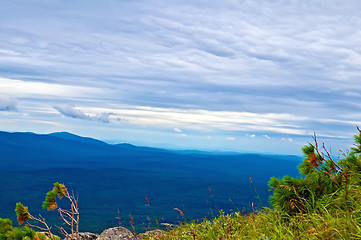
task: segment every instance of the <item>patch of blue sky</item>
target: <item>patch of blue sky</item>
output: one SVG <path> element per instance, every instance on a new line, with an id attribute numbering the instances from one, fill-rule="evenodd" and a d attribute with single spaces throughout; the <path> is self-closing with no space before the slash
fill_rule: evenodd
<path id="1" fill-rule="evenodd" d="M 342 140 L 343 146 L 350 145 L 356 124 L 360 125 L 361 91 L 361 55 L 359 47 L 361 16 L 361 2 L 354 0 L 345 2 L 337 0 L 325 1 L 298 0 L 290 2 L 282 1 L 235 1 L 229 0 L 220 2 L 198 1 L 194 2 L 153 0 L 149 1 L 79 1 L 75 2 L 57 1 L 47 2 L 35 0 L 29 1 L 19 1 L 1 3 L 0 30 L 0 115 L 2 120 L 13 118 L 12 124 L 2 124 L 2 130 L 13 131 L 68 131 L 98 138 L 117 140 L 115 132 L 123 132 L 118 140 L 160 145 L 154 143 L 168 143 L 173 146 L 218 150 L 257 151 L 256 145 L 267 144 L 268 152 L 283 153 L 285 141 L 290 152 L 299 153 L 299 146 L 311 140 L 314 131 L 326 139 Z M 182 129 L 182 133 L 174 134 L 173 128 Z M 24 129 L 24 121 L 31 122 L 28 129 Z"/>

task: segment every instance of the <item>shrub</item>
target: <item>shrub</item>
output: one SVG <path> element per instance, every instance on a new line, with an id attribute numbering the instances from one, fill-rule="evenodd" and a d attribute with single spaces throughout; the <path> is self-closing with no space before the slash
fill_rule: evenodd
<path id="1" fill-rule="evenodd" d="M 59 227 L 60 232 L 68 239 L 79 239 L 79 219 L 78 198 L 74 194 L 70 194 L 64 184 L 56 182 L 52 190 L 47 193 L 44 201 L 42 207 L 48 210 L 57 210 L 61 218 L 64 222 L 69 228 L 67 231 L 64 227 Z M 27 225 L 47 232 L 51 239 L 57 239 L 58 237 L 52 234 L 51 229 L 46 222 L 44 218 L 40 214 L 37 218 L 29 213 L 28 207 L 25 206 L 20 202 L 16 204 L 15 211 L 19 225 L 26 223 Z M 58 206 L 56 201 L 58 197 L 60 199 L 64 197 L 69 200 L 70 204 L 70 209 L 64 209 Z"/>
<path id="2" fill-rule="evenodd" d="M 319 206 L 355 210 L 357 207 L 355 203 L 361 199 L 360 193 L 361 187 L 361 130 L 357 127 L 359 133 L 354 136 L 355 143 L 347 155 L 341 151 L 343 157 L 336 162 L 326 148 L 324 144 L 320 147 L 315 134 L 314 137 L 314 144 L 308 144 L 302 148 L 305 158 L 298 168 L 300 172 L 305 177 L 292 178 L 286 175 L 283 179 L 271 178 L 269 184 L 270 188 L 274 191 L 270 199 L 272 205 L 275 209 L 279 210 L 287 215 L 293 215 L 299 213 L 314 212 Z"/>
<path id="3" fill-rule="evenodd" d="M 27 226 L 21 228 L 17 227 L 14 228 L 12 225 L 12 221 L 9 219 L 4 219 L 0 218 L 0 240 L 19 240 L 24 239 L 31 240 L 35 240 L 36 238 L 35 236 L 36 234 L 34 230 Z"/>

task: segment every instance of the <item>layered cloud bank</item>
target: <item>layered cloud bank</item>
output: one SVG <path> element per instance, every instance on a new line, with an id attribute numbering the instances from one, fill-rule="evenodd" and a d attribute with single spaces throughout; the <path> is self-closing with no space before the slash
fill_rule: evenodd
<path id="1" fill-rule="evenodd" d="M 361 17 L 361 2 L 354 0 L 345 2 L 336 0 L 324 1 L 299 0 L 290 2 L 278 1 L 228 1 L 218 2 L 200 1 L 188 3 L 156 0 L 149 2 L 137 1 L 89 1 L 73 3 L 33 1 L 29 2 L 19 1 L 4 2 L 0 7 L 0 81 L 0 120 L 4 130 L 22 130 L 23 121 L 33 122 L 37 131 L 79 130 L 86 128 L 89 135 L 104 139 L 117 138 L 113 133 L 118 131 L 122 138 L 150 142 L 168 142 L 177 145 L 187 137 L 192 148 L 201 139 L 211 140 L 224 145 L 235 143 L 233 149 L 248 148 L 243 143 L 260 140 L 276 147 L 277 139 L 297 146 L 307 142 L 314 131 L 325 137 L 339 139 L 347 138 L 350 145 L 355 123 L 361 125 L 361 83 L 361 54 L 359 46 Z"/>

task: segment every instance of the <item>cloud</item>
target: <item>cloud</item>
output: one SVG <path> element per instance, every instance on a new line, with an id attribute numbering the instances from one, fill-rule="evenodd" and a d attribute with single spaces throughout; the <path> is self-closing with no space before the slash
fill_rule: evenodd
<path id="1" fill-rule="evenodd" d="M 0 111 L 17 111 L 17 100 L 14 98 L 7 95 L 1 94 L 0 95 Z"/>
<path id="2" fill-rule="evenodd" d="M 235 141 L 237 139 L 234 137 L 227 137 L 226 139 L 228 140 Z"/>
<path id="3" fill-rule="evenodd" d="M 103 112 L 105 113 L 101 113 L 95 116 L 91 117 L 91 120 L 95 121 L 99 121 L 104 123 L 108 123 L 112 121 L 111 120 L 110 116 L 115 115 L 114 113 L 107 113 Z M 120 118 L 116 118 L 117 122 L 118 121 L 122 120 Z"/>
<path id="4" fill-rule="evenodd" d="M 361 18 L 359 12 L 361 1 L 351 0 L 340 4 L 338 0 L 320 1 L 305 0 L 285 1 L 266 1 L 262 0 L 246 1 L 167 1 L 155 0 L 150 4 L 141 4 L 137 1 L 90 1 L 89 7 L 84 8 L 77 2 L 54 1 L 46 3 L 37 0 L 20 3 L 5 1 L 1 4 L 0 27 L 0 66 L 1 72 L 0 89 L 6 89 L 7 94 L 18 97 L 30 117 L 43 117 L 44 111 L 40 113 L 36 109 L 46 104 L 73 103 L 83 108 L 63 107 L 54 108 L 64 115 L 85 120 L 105 122 L 114 121 L 113 113 L 129 118 L 130 122 L 142 126 L 188 129 L 210 131 L 215 138 L 224 131 L 254 132 L 259 136 L 266 134 L 309 135 L 309 131 L 330 136 L 348 136 L 356 121 L 361 118 L 360 52 L 359 47 Z M 0 99 L 0 110 L 17 109 L 7 101 Z"/>
<path id="5" fill-rule="evenodd" d="M 91 96 L 100 96 L 105 94 L 104 90 L 97 88 L 90 87 L 86 86 L 72 85 L 68 85 L 61 83 L 51 83 L 41 82 L 41 78 L 34 80 L 21 80 L 8 78 L 4 78 L 0 77 L 0 89 L 5 89 L 15 95 L 20 96 L 23 98 L 31 98 L 36 99 L 40 101 L 44 99 L 56 99 L 79 98 L 85 98 Z M 0 65 L 1 67 L 1 60 Z"/>
<path id="6" fill-rule="evenodd" d="M 293 139 L 291 138 L 283 138 L 280 140 L 284 141 L 293 142 Z"/>
<path id="7" fill-rule="evenodd" d="M 265 138 L 269 139 L 271 138 L 267 135 L 263 135 Z"/>
<path id="8" fill-rule="evenodd" d="M 173 128 L 174 131 L 179 133 L 183 132 L 178 128 Z"/>
<path id="9" fill-rule="evenodd" d="M 104 112 L 93 116 L 85 113 L 84 112 L 80 110 L 75 108 L 74 106 L 64 105 L 58 105 L 52 107 L 57 110 L 60 113 L 66 116 L 73 118 L 86 120 L 93 121 L 97 121 L 105 123 L 109 123 L 112 121 L 111 120 L 110 116 L 115 115 L 114 113 L 110 113 Z M 116 118 L 117 121 L 121 120 L 119 119 L 121 118 Z"/>
<path id="10" fill-rule="evenodd" d="M 332 136 L 336 137 L 345 136 L 344 128 L 348 126 L 354 126 L 354 122 L 344 119 L 336 121 L 331 121 L 327 118 L 321 118 L 315 119 L 302 116 L 302 115 L 271 113 L 240 112 L 234 111 L 211 111 L 200 109 L 165 108 L 157 107 L 143 106 L 123 105 L 114 104 L 109 107 L 97 108 L 97 112 L 111 112 L 122 117 L 132 124 L 144 127 L 166 128 L 171 129 L 176 133 L 180 133 L 187 129 L 194 131 L 207 132 L 216 132 L 217 135 L 220 131 L 244 132 L 249 137 L 254 137 L 272 133 L 278 135 L 296 135 L 309 137 L 313 132 L 315 128 L 310 128 L 305 126 L 314 126 L 323 131 L 316 132 L 321 136 Z M 92 108 L 88 108 L 88 112 L 92 112 Z M 335 126 L 331 128 L 325 127 L 331 125 Z"/>
<path id="11" fill-rule="evenodd" d="M 183 131 L 178 128 L 173 128 L 174 131 L 178 133 L 179 136 L 187 137 L 188 135 L 184 133 L 183 132 Z"/>
<path id="12" fill-rule="evenodd" d="M 244 134 L 247 136 L 253 138 L 257 136 L 254 134 Z"/>

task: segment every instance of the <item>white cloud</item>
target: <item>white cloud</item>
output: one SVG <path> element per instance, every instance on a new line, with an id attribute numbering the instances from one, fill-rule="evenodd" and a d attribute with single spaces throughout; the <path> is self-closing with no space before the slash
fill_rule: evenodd
<path id="1" fill-rule="evenodd" d="M 263 135 L 265 138 L 269 139 L 271 138 L 267 135 Z"/>
<path id="2" fill-rule="evenodd" d="M 188 135 L 182 132 L 183 131 L 178 128 L 173 128 L 174 131 L 178 133 L 177 135 L 185 137 L 189 136 Z"/>
<path id="3" fill-rule="evenodd" d="M 228 140 L 235 141 L 237 139 L 234 137 L 227 137 L 226 139 Z"/>
<path id="4" fill-rule="evenodd" d="M 16 109 L 16 98 L 26 109 L 30 117 L 44 116 L 45 112 L 36 109 L 45 104 L 72 103 L 83 108 L 58 107 L 58 111 L 73 118 L 106 122 L 116 118 L 111 112 L 123 116 L 134 125 L 173 129 L 190 129 L 202 131 L 236 131 L 253 132 L 260 136 L 265 133 L 276 133 L 290 135 L 309 135 L 309 131 L 329 136 L 344 136 L 350 134 L 346 131 L 359 119 L 361 86 L 359 82 L 361 77 L 359 48 L 361 19 L 360 14 L 361 2 L 356 0 L 341 2 L 337 0 L 321 1 L 306 0 L 284 1 L 266 1 L 262 0 L 246 1 L 163 1 L 155 0 L 150 4 L 141 4 L 137 1 L 91 1 L 87 8 L 80 7 L 80 3 L 59 1 L 46 3 L 46 12 L 42 1 L 31 1 L 20 4 L 7 0 L 1 4 L 0 27 L 0 66 L 1 70 L 0 89 L 15 99 L 0 99 L 0 110 Z"/>
<path id="5" fill-rule="evenodd" d="M 0 111 L 17 111 L 17 100 L 14 98 L 7 95 L 3 94 L 0 93 Z"/>
<path id="6" fill-rule="evenodd" d="M 253 138 L 257 136 L 254 134 L 244 134 L 247 136 Z"/>
<path id="7" fill-rule="evenodd" d="M 293 139 L 291 138 L 281 138 L 282 142 L 283 141 L 293 142 Z"/>
<path id="8" fill-rule="evenodd" d="M 264 132 L 270 132 L 278 134 L 312 136 L 312 131 L 305 127 L 308 123 L 317 120 L 296 115 L 288 114 L 240 112 L 226 111 L 210 111 L 198 109 L 188 109 L 166 108 L 144 106 L 118 105 L 113 105 L 109 108 L 97 108 L 95 112 L 111 112 L 118 115 L 127 120 L 127 123 L 144 127 L 169 128 L 178 133 L 185 132 L 181 129 L 190 129 L 194 131 L 208 132 L 211 131 L 237 131 L 246 132 L 253 131 L 253 134 L 247 134 L 248 137 L 256 138 L 256 132 L 260 132 L 261 136 Z M 345 120 L 327 122 L 329 120 L 320 118 L 315 124 L 322 126 L 326 124 L 345 125 L 354 125 L 353 123 Z M 330 131 L 328 128 L 328 132 L 317 132 L 323 136 L 338 137 L 343 135 L 341 130 Z M 94 107 L 83 107 L 85 112 L 94 112 Z"/>
<path id="9" fill-rule="evenodd" d="M 178 128 L 173 128 L 174 131 L 177 132 L 181 133 L 182 131 Z"/>
<path id="10" fill-rule="evenodd" d="M 82 119 L 87 120 L 91 120 L 91 117 L 80 110 L 79 109 L 75 109 L 75 107 L 71 106 L 60 105 L 58 106 L 53 106 L 53 108 L 57 110 L 60 113 L 64 115 L 69 117 Z"/>
<path id="11" fill-rule="evenodd" d="M 96 96 L 98 97 L 105 94 L 103 90 L 98 88 L 99 89 L 85 86 L 68 85 L 55 83 L 46 83 L 38 81 L 31 81 L 19 80 L 7 78 L 0 78 L 0 89 L 6 89 L 10 93 L 15 96 L 23 98 L 36 98 L 40 100 L 40 101 L 45 98 L 54 98 L 58 99 L 71 98 L 83 98 Z"/>
<path id="12" fill-rule="evenodd" d="M 300 117 L 287 114 L 276 114 L 272 113 L 262 114 L 247 112 L 215 111 L 210 111 L 193 109 L 189 110 L 172 108 L 163 108 L 139 106 L 125 106 L 118 105 L 111 109 L 107 108 L 102 109 L 102 111 L 115 113 L 122 116 L 131 123 L 143 126 L 160 126 L 164 127 L 174 125 L 182 126 L 182 128 L 186 128 L 203 131 L 216 130 L 230 130 L 247 131 L 251 130 L 264 131 L 270 131 L 282 133 L 297 134 L 305 134 L 305 131 L 297 128 L 294 124 L 294 122 L 305 120 Z"/>
<path id="13" fill-rule="evenodd" d="M 357 92 L 351 91 L 346 91 L 344 94 L 345 96 L 350 97 L 361 97 L 361 94 Z"/>
<path id="14" fill-rule="evenodd" d="M 104 122 L 102 123 L 107 123 L 111 122 L 111 120 L 110 116 L 115 115 L 114 113 L 109 113 L 105 112 L 95 115 L 92 116 L 92 115 L 87 114 L 80 110 L 75 108 L 74 106 L 64 105 L 53 106 L 54 110 L 55 109 L 60 113 L 66 116 L 73 118 L 81 119 L 86 120 Z M 116 118 L 117 121 L 121 120 L 119 119 L 121 118 Z"/>

